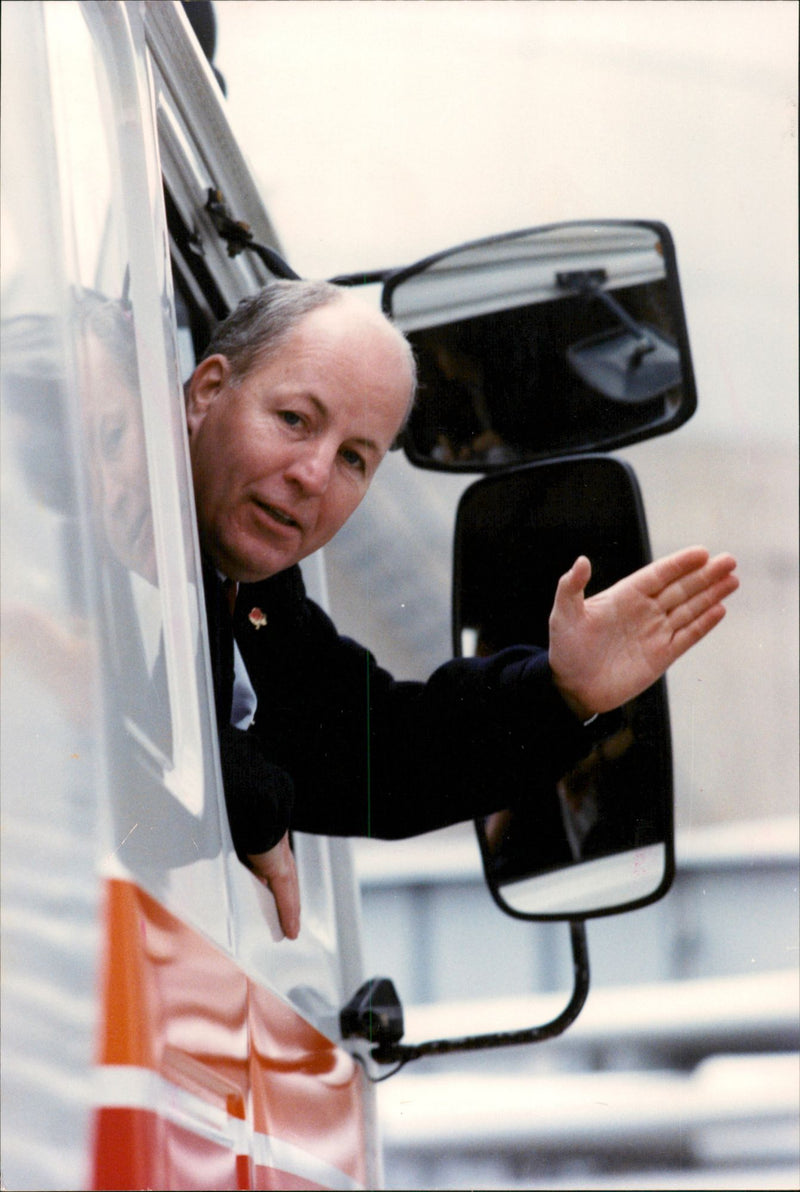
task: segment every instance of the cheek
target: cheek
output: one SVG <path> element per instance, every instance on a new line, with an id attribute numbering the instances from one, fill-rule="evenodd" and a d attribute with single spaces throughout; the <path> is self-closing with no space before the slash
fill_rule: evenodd
<path id="1" fill-rule="evenodd" d="M 337 486 L 335 490 L 329 494 L 330 500 L 327 506 L 325 520 L 327 533 L 332 536 L 343 526 L 358 507 L 366 494 L 367 488 L 344 482 L 341 487 Z"/>
<path id="2" fill-rule="evenodd" d="M 203 427 L 207 431 L 203 443 L 204 484 L 221 499 L 227 496 L 234 499 L 247 487 L 258 482 L 275 468 L 276 446 L 264 428 L 245 410 L 231 409 L 212 423 Z"/>
<path id="3" fill-rule="evenodd" d="M 200 435 L 192 440 L 190 453 L 197 519 L 201 528 L 206 528 L 213 519 L 216 503 L 216 496 L 214 483 L 215 475 L 203 437 Z"/>
<path id="4" fill-rule="evenodd" d="M 190 453 L 195 489 L 205 495 L 212 493 L 218 481 L 219 475 L 226 470 L 226 445 L 232 441 L 223 421 L 213 409 L 197 426 L 190 439 Z"/>

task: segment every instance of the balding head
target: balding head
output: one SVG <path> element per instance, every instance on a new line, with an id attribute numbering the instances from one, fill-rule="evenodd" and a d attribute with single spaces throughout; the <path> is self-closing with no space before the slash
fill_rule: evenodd
<path id="1" fill-rule="evenodd" d="M 361 501 L 386 451 L 394 444 L 407 416 L 415 384 L 414 360 L 406 341 L 382 314 L 349 292 L 322 283 L 285 282 L 245 302 L 220 329 L 187 386 L 187 415 L 198 521 L 202 545 L 219 570 L 234 580 L 251 581 L 265 578 L 293 564 L 329 541 Z"/>
<path id="2" fill-rule="evenodd" d="M 225 356 L 231 366 L 231 384 L 237 384 L 255 367 L 265 362 L 277 353 L 304 318 L 322 307 L 343 302 L 347 304 L 353 318 L 366 326 L 371 322 L 376 326 L 386 328 L 397 340 L 406 358 L 410 379 L 406 417 L 410 412 L 416 392 L 417 378 L 416 362 L 410 344 L 388 319 L 349 290 L 326 281 L 278 280 L 242 300 L 231 314 L 217 326 L 202 359 L 217 354 Z"/>

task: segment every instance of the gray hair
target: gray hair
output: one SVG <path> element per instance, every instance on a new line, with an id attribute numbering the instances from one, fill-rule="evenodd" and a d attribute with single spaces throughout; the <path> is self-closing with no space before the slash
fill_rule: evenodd
<path id="1" fill-rule="evenodd" d="M 315 310 L 341 300 L 342 291 L 330 283 L 323 281 L 281 281 L 271 283 L 254 294 L 242 299 L 234 310 L 216 328 L 202 358 L 217 354 L 225 355 L 231 367 L 232 384 L 238 384 L 256 364 L 271 358 L 285 342 L 303 318 Z"/>
<path id="2" fill-rule="evenodd" d="M 254 294 L 242 299 L 234 310 L 216 328 L 201 359 L 217 354 L 225 356 L 231 367 L 231 383 L 237 386 L 257 364 L 261 364 L 273 357 L 289 338 L 303 318 L 319 308 L 341 301 L 347 291 L 327 281 L 275 280 Z M 398 337 L 406 345 L 412 380 L 407 416 L 411 411 L 416 393 L 417 377 L 416 361 L 411 346 L 399 330 Z"/>

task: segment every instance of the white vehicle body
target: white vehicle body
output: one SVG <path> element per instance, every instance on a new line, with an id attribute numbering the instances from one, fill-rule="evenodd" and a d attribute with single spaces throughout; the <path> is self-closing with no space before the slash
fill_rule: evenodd
<path id="1" fill-rule="evenodd" d="M 181 386 L 194 361 L 186 316 L 209 323 L 271 276 L 256 259 L 230 257 L 209 221 L 202 228 L 206 290 L 192 277 L 167 229 L 162 182 L 191 234 L 201 230 L 206 192 L 217 186 L 266 243 L 276 242 L 270 222 L 227 124 L 216 83 L 178 4 L 105 2 L 3 5 L 3 1183 L 10 1188 L 147 1187 L 377 1187 L 381 1181 L 372 1095 L 360 1065 L 339 1046 L 338 1010 L 361 982 L 357 893 L 347 842 L 295 836 L 304 912 L 300 940 L 283 942 L 272 897 L 239 862 L 232 850 L 220 777 Z M 130 349 L 96 341 L 88 325 L 110 309 Z M 320 564 L 307 575 L 311 591 L 324 602 Z M 151 525 L 150 564 L 140 564 Z"/>

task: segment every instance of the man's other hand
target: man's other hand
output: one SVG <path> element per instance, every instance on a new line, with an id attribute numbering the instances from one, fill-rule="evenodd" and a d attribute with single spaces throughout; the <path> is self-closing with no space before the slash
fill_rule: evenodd
<path id="1" fill-rule="evenodd" d="M 607 589 L 587 599 L 584 593 L 591 575 L 591 562 L 583 555 L 560 580 L 550 618 L 550 664 L 555 682 L 571 709 L 583 719 L 617 708 L 652 685 L 675 660 L 712 630 L 725 615 L 723 600 L 738 588 L 735 559 L 727 553 L 711 558 L 704 547 L 690 547 L 646 566 Z"/>
<path id="2" fill-rule="evenodd" d="M 296 865 L 289 843 L 289 837 L 287 832 L 271 850 L 258 854 L 248 854 L 248 863 L 259 880 L 269 888 L 275 898 L 280 924 L 286 936 L 290 939 L 296 939 L 300 929 L 300 893 Z"/>

